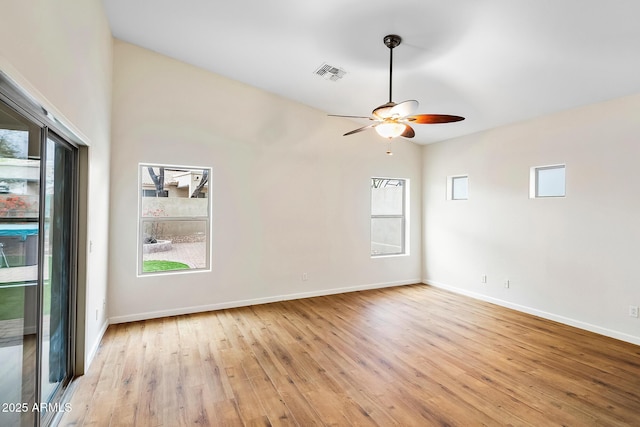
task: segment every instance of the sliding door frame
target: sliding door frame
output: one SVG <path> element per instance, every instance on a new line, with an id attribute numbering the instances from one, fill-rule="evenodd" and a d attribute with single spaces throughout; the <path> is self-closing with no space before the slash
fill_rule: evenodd
<path id="1" fill-rule="evenodd" d="M 84 340 L 85 322 L 84 318 L 86 294 L 84 277 L 80 275 L 86 272 L 86 255 L 79 249 L 86 246 L 86 209 L 81 209 L 82 203 L 86 204 L 86 184 L 81 185 L 81 178 L 86 176 L 87 168 L 82 161 L 88 161 L 86 145 L 80 137 L 52 115 L 36 100 L 18 86 L 13 80 L 0 70 L 0 100 L 40 128 L 40 165 L 38 259 L 38 285 L 36 334 L 37 340 L 36 348 L 35 403 L 41 404 L 42 380 L 41 366 L 43 357 L 43 321 L 45 226 L 45 217 L 47 172 L 47 141 L 52 133 L 56 143 L 61 143 L 71 150 L 73 169 L 70 189 L 72 193 L 71 206 L 72 217 L 70 227 L 71 236 L 69 288 L 68 302 L 69 306 L 69 316 L 67 330 L 67 374 L 52 396 L 53 401 L 63 403 L 72 380 L 79 374 L 84 373 Z M 34 426 L 49 425 L 60 413 L 48 411 L 43 417 L 41 413 L 34 414 Z"/>

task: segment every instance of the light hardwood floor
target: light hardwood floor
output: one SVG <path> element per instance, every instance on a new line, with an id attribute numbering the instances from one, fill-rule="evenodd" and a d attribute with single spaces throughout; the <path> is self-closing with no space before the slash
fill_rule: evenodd
<path id="1" fill-rule="evenodd" d="M 115 325 L 109 328 L 88 373 L 77 381 L 71 412 L 65 414 L 60 426 L 109 426 L 344 425 L 461 426 L 485 425 L 578 426 L 607 426 L 640 425 L 640 347 L 423 285 L 412 285 Z"/>

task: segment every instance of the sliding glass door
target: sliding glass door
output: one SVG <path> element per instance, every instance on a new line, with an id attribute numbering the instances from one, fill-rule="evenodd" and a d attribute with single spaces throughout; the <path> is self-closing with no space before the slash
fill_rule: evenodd
<path id="1" fill-rule="evenodd" d="M 76 190 L 77 148 L 67 142 L 35 117 L 0 98 L 0 426 L 36 426 L 49 424 L 58 409 L 59 400 L 72 375 L 73 304 L 76 264 Z"/>
<path id="2" fill-rule="evenodd" d="M 60 388 L 69 378 L 70 369 L 69 348 L 71 285 L 74 281 L 73 272 L 75 268 L 73 239 L 75 238 L 73 209 L 74 205 L 74 194 L 73 190 L 75 165 L 74 152 L 71 147 L 58 137 L 49 133 L 46 142 L 46 161 L 44 165 L 45 198 L 42 213 L 42 286 L 42 321 L 41 338 L 42 346 L 40 367 L 41 371 L 40 402 L 51 402 Z"/>

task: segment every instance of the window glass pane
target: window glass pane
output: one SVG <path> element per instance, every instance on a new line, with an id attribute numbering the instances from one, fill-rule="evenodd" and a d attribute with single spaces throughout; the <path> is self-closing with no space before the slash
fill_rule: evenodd
<path id="1" fill-rule="evenodd" d="M 208 251 L 207 238 L 207 220 L 150 220 L 144 219 L 142 225 L 144 235 L 143 244 L 143 259 L 142 272 L 146 273 L 151 272 L 207 268 Z"/>
<path id="2" fill-rule="evenodd" d="M 46 143 L 47 161 L 45 165 L 46 185 L 46 194 L 44 210 L 44 252 L 45 256 L 43 274 L 43 304 L 41 370 L 41 395 L 40 402 L 50 402 L 69 375 L 68 362 L 70 308 L 69 304 L 73 273 L 72 266 L 73 195 L 72 184 L 74 180 L 73 173 L 75 168 L 74 153 L 68 146 L 50 132 Z"/>
<path id="3" fill-rule="evenodd" d="M 405 225 L 406 179 L 372 178 L 371 185 L 371 256 L 381 255 L 400 254 L 405 254 Z"/>
<path id="4" fill-rule="evenodd" d="M 209 180 L 211 172 L 210 168 L 147 165 L 140 165 L 140 222 L 139 273 L 155 273 L 165 271 L 208 269 L 210 265 L 210 202 L 208 196 Z"/>
<path id="5" fill-rule="evenodd" d="M 536 197 L 560 197 L 565 196 L 565 166 L 552 166 L 554 167 L 536 168 Z"/>
<path id="6" fill-rule="evenodd" d="M 403 254 L 404 218 L 371 218 L 371 255 Z"/>
<path id="7" fill-rule="evenodd" d="M 452 200 L 468 200 L 468 177 L 452 177 Z"/>
<path id="8" fill-rule="evenodd" d="M 191 199 L 189 198 L 207 198 L 208 188 L 209 169 L 204 169 L 152 166 L 147 166 L 143 165 L 140 170 L 141 182 L 141 190 L 143 199 L 150 198 Z"/>
<path id="9" fill-rule="evenodd" d="M 404 180 L 377 179 L 375 177 L 372 181 L 371 198 L 371 215 L 402 215 L 404 206 Z"/>
<path id="10" fill-rule="evenodd" d="M 36 335 L 39 316 L 38 309 L 38 253 L 40 172 L 39 149 L 41 130 L 29 123 L 0 101 L 0 373 L 0 400 L 5 404 L 13 402 L 28 402 L 29 408 L 38 400 L 35 380 L 38 367 L 36 357 L 38 339 Z M 34 425 L 35 412 L 0 411 L 0 426 Z"/>

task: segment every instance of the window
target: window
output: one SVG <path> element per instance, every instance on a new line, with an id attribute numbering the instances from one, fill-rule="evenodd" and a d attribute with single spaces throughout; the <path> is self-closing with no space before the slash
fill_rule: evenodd
<path id="1" fill-rule="evenodd" d="M 565 197 L 565 165 L 551 165 L 531 168 L 530 177 L 530 198 L 556 197 Z"/>
<path id="2" fill-rule="evenodd" d="M 406 254 L 407 217 L 406 213 L 408 180 L 400 179 L 372 178 L 371 183 L 371 256 L 397 255 Z"/>
<path id="3" fill-rule="evenodd" d="M 210 205 L 209 188 L 211 169 L 206 167 L 189 167 L 142 164 L 139 168 L 139 229 L 138 274 L 156 274 L 166 272 L 180 272 L 194 270 L 210 270 Z"/>
<path id="4" fill-rule="evenodd" d="M 448 177 L 447 194 L 447 200 L 468 200 L 468 176 L 464 175 L 460 175 L 458 176 L 454 176 Z"/>

